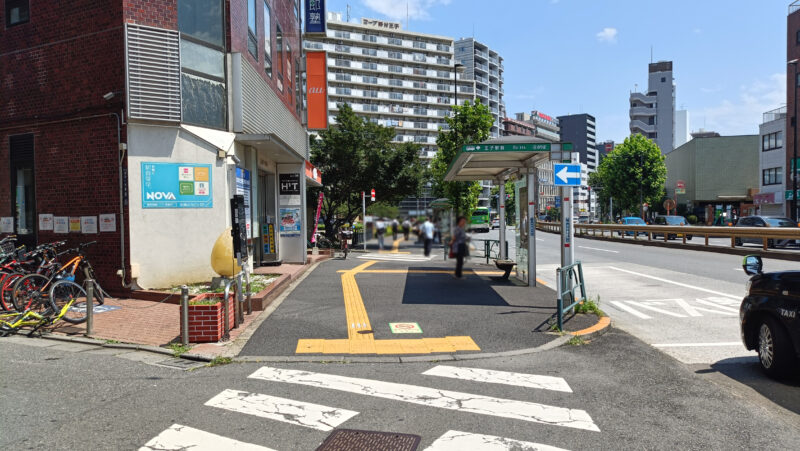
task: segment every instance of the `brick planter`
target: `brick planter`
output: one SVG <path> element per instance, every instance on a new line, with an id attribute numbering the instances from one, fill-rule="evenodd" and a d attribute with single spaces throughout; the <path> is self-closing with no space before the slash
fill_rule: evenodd
<path id="1" fill-rule="evenodd" d="M 219 293 L 205 293 L 197 296 L 190 301 L 188 306 L 189 310 L 188 318 L 189 332 L 189 341 L 194 343 L 217 342 L 224 336 L 224 316 L 222 299 L 223 295 Z M 228 303 L 229 319 L 229 327 L 233 327 L 234 315 L 234 298 L 230 294 Z M 194 302 L 218 299 L 217 303 L 209 305 L 196 305 Z"/>

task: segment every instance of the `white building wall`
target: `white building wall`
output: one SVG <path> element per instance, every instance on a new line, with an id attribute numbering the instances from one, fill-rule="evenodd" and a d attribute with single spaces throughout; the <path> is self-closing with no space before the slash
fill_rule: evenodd
<path id="1" fill-rule="evenodd" d="M 691 139 L 690 132 L 689 119 L 690 119 L 688 110 L 677 110 L 675 113 L 675 142 L 674 147 L 677 148 L 689 141 Z"/>
<path id="2" fill-rule="evenodd" d="M 786 188 L 786 133 L 786 119 L 784 115 L 778 119 L 760 124 L 759 129 L 760 133 L 759 144 L 759 183 L 760 193 L 775 193 L 775 203 L 771 204 L 760 204 L 760 214 L 769 215 L 778 215 L 783 216 L 785 211 L 784 202 L 785 204 L 784 196 Z M 781 133 L 783 145 L 776 149 L 764 151 L 762 137 L 777 132 Z M 763 170 L 773 168 L 780 168 L 781 172 L 780 183 L 772 185 L 764 185 Z"/>

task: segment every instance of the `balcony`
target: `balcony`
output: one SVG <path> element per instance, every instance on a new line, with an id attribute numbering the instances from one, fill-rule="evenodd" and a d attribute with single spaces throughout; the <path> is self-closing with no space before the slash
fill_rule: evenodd
<path id="1" fill-rule="evenodd" d="M 645 117 L 656 116 L 656 109 L 648 107 L 632 107 L 630 110 L 630 117 L 638 117 L 642 116 Z"/>
<path id="2" fill-rule="evenodd" d="M 652 133 L 656 133 L 656 124 L 646 124 L 645 122 L 638 120 L 632 120 L 630 123 L 630 128 L 632 133 L 639 132 L 643 134 Z"/>
<path id="3" fill-rule="evenodd" d="M 634 100 L 638 100 L 642 103 L 647 104 L 656 103 L 657 99 L 656 100 L 656 96 L 649 96 L 642 93 L 641 93 L 635 92 L 637 93 L 631 93 L 630 96 L 630 101 L 633 102 Z"/>

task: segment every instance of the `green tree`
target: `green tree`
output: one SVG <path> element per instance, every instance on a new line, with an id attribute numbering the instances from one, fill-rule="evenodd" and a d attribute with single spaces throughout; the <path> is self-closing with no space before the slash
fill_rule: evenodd
<path id="1" fill-rule="evenodd" d="M 351 223 L 361 212 L 361 191 L 369 193 L 371 189 L 376 189 L 376 198 L 382 202 L 396 203 L 405 197 L 416 193 L 421 182 L 424 170 L 419 158 L 420 147 L 413 143 L 391 144 L 395 134 L 394 128 L 381 126 L 355 114 L 349 104 L 340 104 L 335 124 L 311 138 L 311 161 L 323 174 L 323 188 L 308 190 L 309 205 L 316 205 L 319 191 L 323 190 L 324 196 L 321 215 L 328 238 L 335 238 L 341 225 Z"/>
<path id="2" fill-rule="evenodd" d="M 493 120 L 492 116 L 488 108 L 479 101 L 473 104 L 468 101 L 461 106 L 455 105 L 452 110 L 453 114 L 445 119 L 450 129 L 446 131 L 440 130 L 437 140 L 438 151 L 430 166 L 431 182 L 434 194 L 450 199 L 457 214 L 467 216 L 477 207 L 478 199 L 481 189 L 479 182 L 460 182 L 444 181 L 444 177 L 451 163 L 463 145 L 483 142 L 488 139 Z"/>
<path id="3" fill-rule="evenodd" d="M 642 202 L 652 205 L 656 204 L 663 198 L 666 175 L 666 168 L 663 155 L 657 145 L 651 140 L 646 138 L 640 134 L 636 134 L 627 138 L 603 159 L 595 174 L 590 175 L 589 183 L 598 194 L 601 204 L 606 205 L 612 196 L 615 210 L 625 210 L 638 215 Z"/>

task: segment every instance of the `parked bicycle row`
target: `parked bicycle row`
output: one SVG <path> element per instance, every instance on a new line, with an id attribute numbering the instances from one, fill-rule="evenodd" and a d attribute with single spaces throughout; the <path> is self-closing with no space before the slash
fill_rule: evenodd
<path id="1" fill-rule="evenodd" d="M 95 280 L 94 271 L 84 252 L 85 248 L 96 242 L 82 243 L 76 247 L 61 250 L 67 243 L 63 241 L 41 244 L 30 251 L 23 246 L 16 246 L 16 237 L 10 236 L 0 240 L 0 313 L 0 337 L 28 326 L 35 330 L 54 323 L 62 319 L 75 325 L 86 320 L 87 291 L 90 285 L 93 292 L 93 305 L 102 305 L 106 294 Z"/>

